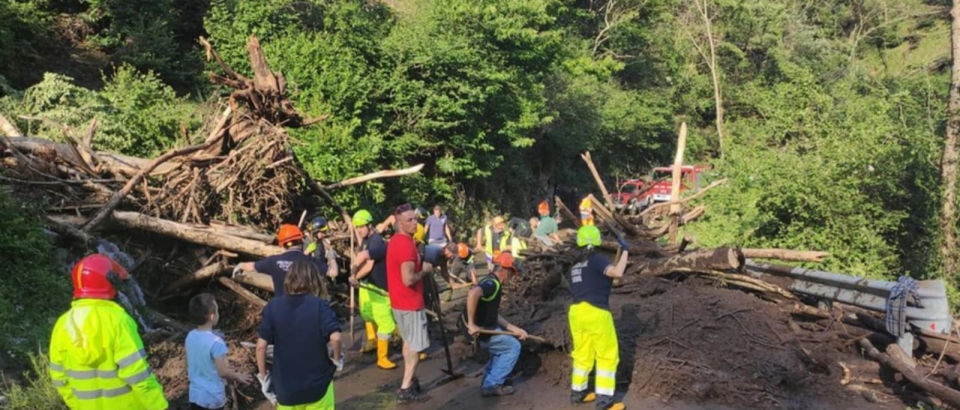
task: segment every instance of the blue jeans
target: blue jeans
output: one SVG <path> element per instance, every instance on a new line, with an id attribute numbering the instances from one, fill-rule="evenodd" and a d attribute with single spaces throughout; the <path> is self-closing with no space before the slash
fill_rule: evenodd
<path id="1" fill-rule="evenodd" d="M 484 378 L 482 384 L 482 389 L 491 389 L 502 384 L 506 381 L 507 377 L 512 371 L 519 357 L 521 346 L 520 342 L 513 336 L 505 335 L 492 335 L 488 341 L 481 341 L 480 346 L 488 351 L 491 356 L 485 368 Z"/>

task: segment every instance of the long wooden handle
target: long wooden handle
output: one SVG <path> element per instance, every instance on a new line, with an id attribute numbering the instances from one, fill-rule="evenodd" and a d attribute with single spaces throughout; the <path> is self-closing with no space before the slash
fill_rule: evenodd
<path id="1" fill-rule="evenodd" d="M 517 334 L 512 332 L 497 330 L 482 329 L 482 328 L 478 330 L 478 333 L 484 334 L 495 335 L 504 335 L 517 336 Z M 549 344 L 553 344 L 553 343 L 544 338 L 537 336 L 528 334 L 527 338 L 535 341 L 540 343 Z"/>

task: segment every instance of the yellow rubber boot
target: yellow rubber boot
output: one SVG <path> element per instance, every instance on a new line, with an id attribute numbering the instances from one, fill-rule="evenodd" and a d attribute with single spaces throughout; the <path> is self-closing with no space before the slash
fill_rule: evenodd
<path id="1" fill-rule="evenodd" d="M 383 369 L 388 370 L 393 369 L 397 367 L 397 365 L 389 360 L 388 357 L 389 341 L 387 340 L 378 339 L 376 342 L 377 360 L 377 366 Z"/>
<path id="2" fill-rule="evenodd" d="M 374 352 L 377 348 L 377 340 L 376 336 L 375 325 L 371 322 L 366 322 L 366 343 L 361 350 L 362 353 Z"/>

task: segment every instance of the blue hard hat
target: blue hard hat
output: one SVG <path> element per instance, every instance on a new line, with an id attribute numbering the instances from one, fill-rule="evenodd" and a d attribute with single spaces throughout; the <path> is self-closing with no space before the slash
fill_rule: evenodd
<path id="1" fill-rule="evenodd" d="M 313 219 L 307 229 L 312 232 L 323 231 L 327 230 L 328 226 L 326 219 L 322 217 L 317 217 Z"/>

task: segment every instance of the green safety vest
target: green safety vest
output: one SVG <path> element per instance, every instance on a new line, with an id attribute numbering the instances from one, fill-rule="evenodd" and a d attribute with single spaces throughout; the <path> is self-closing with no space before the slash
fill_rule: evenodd
<path id="1" fill-rule="evenodd" d="M 59 317 L 52 331 L 49 352 L 50 358 L 49 373 L 54 385 L 68 407 L 72 409 L 166 409 L 168 405 L 161 386 L 151 371 L 136 324 L 120 305 L 110 300 L 92 299 L 77 299 L 72 302 L 70 310 Z"/>

